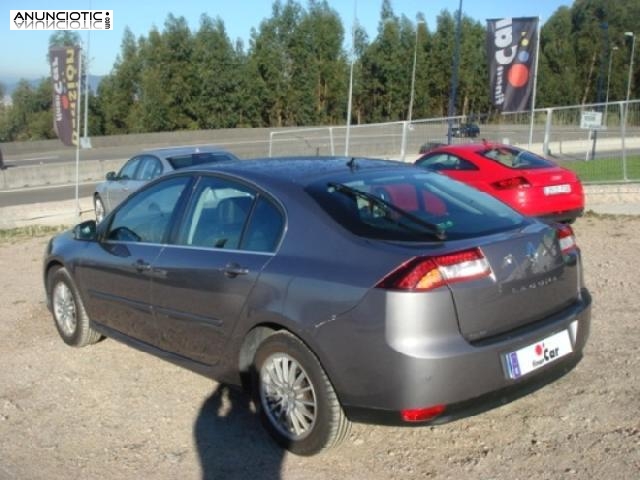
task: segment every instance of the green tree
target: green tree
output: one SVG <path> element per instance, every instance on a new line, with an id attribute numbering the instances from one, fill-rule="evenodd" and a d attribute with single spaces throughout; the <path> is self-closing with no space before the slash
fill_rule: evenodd
<path id="1" fill-rule="evenodd" d="M 242 54 L 236 51 L 227 35 L 223 21 L 219 18 L 213 19 L 205 14 L 201 16 L 199 31 L 195 34 L 192 59 L 194 83 L 191 87 L 194 95 L 194 103 L 193 107 L 198 128 L 210 129 L 215 128 L 231 128 L 246 122 L 243 106 L 240 100 L 243 83 L 245 61 Z"/>
<path id="2" fill-rule="evenodd" d="M 346 95 L 346 84 L 344 76 L 346 65 L 346 59 L 342 49 L 344 38 L 344 30 L 337 12 L 329 7 L 326 1 L 310 0 L 307 11 L 303 15 L 294 37 L 292 56 L 294 61 L 294 89 L 296 94 L 293 99 L 294 107 L 298 112 L 296 120 L 297 124 L 317 124 L 336 123 L 344 118 Z"/>
<path id="3" fill-rule="evenodd" d="M 41 139 L 56 138 L 53 129 L 53 120 L 51 106 L 53 93 L 50 79 L 42 79 L 35 89 L 28 81 L 23 79 L 18 84 L 12 95 L 12 106 L 8 111 L 4 136 L 7 141 L 39 140 Z"/>
<path id="4" fill-rule="evenodd" d="M 143 131 L 140 119 L 141 115 L 140 100 L 142 94 L 141 87 L 141 78 L 142 64 L 139 45 L 130 29 L 125 27 L 121 48 L 121 52 L 118 57 L 111 73 L 102 80 L 98 88 L 98 108 L 104 133 L 108 135 Z"/>
<path id="5" fill-rule="evenodd" d="M 394 14 L 389 0 L 383 0 L 377 36 L 366 50 L 362 58 L 363 78 L 364 83 L 363 87 L 365 98 L 369 98 L 366 108 L 368 119 L 373 122 L 393 121 L 406 119 L 409 100 L 412 65 L 413 52 L 415 33 L 412 23 L 404 16 L 401 20 Z"/>
<path id="6" fill-rule="evenodd" d="M 296 125 L 293 99 L 294 63 L 293 49 L 294 45 L 294 34 L 301 20 L 302 14 L 302 7 L 292 0 L 288 0 L 284 6 L 277 0 L 273 3 L 272 17 L 261 22 L 258 31 L 253 30 L 250 45 L 250 51 L 249 70 L 255 72 L 258 76 L 253 86 L 258 97 L 264 106 L 262 113 L 262 123 L 266 126 L 277 126 Z"/>
<path id="7" fill-rule="evenodd" d="M 192 66 L 193 38 L 185 18 L 169 14 L 165 23 L 165 30 L 161 33 L 155 30 L 150 33 L 149 38 L 141 47 L 141 55 L 143 72 L 141 79 L 141 104 L 142 130 L 147 131 L 167 131 L 197 128 L 194 94 L 195 79 L 193 75 L 194 70 Z"/>

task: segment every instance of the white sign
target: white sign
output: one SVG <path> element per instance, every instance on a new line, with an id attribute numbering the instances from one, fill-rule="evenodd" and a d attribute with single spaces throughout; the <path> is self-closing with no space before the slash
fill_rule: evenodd
<path id="1" fill-rule="evenodd" d="M 584 111 L 581 116 L 580 129 L 602 129 L 602 112 L 592 111 Z"/>

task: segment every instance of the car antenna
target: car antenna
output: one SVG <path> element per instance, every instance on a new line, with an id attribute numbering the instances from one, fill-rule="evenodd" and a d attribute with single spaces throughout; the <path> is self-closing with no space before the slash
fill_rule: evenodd
<path id="1" fill-rule="evenodd" d="M 353 172 L 358 169 L 358 166 L 356 162 L 356 158 L 355 157 L 351 157 L 351 158 L 347 163 L 347 165 L 350 169 Z"/>

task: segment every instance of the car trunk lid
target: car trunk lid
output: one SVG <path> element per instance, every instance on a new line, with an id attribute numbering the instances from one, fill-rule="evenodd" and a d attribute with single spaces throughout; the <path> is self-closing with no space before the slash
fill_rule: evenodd
<path id="1" fill-rule="evenodd" d="M 552 315 L 574 302 L 578 295 L 579 272 L 575 255 L 563 254 L 556 229 L 548 226 L 541 228 L 533 228 L 506 236 L 500 240 L 488 242 L 479 247 L 491 267 L 492 275 L 472 281 L 449 284 L 456 307 L 460 331 L 467 340 L 474 341 L 501 334 Z"/>

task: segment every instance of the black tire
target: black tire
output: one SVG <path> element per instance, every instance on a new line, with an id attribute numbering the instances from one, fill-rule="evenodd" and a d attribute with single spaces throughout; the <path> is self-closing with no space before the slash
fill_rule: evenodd
<path id="1" fill-rule="evenodd" d="M 96 218 L 96 222 L 99 223 L 103 220 L 106 214 L 104 203 L 99 195 L 94 196 L 94 210 Z"/>
<path id="2" fill-rule="evenodd" d="M 91 323 L 75 285 L 67 270 L 63 267 L 58 267 L 50 272 L 48 278 L 48 293 L 51 303 L 51 308 L 53 319 L 59 334 L 66 344 L 80 348 L 95 343 L 101 339 L 101 335 L 91 327 Z"/>
<path id="3" fill-rule="evenodd" d="M 254 358 L 253 386 L 252 393 L 262 421 L 265 427 L 279 445 L 298 455 L 312 455 L 326 449 L 336 447 L 345 439 L 349 432 L 351 424 L 344 413 L 333 388 L 317 357 L 297 338 L 288 332 L 277 332 L 267 338 L 259 345 Z M 293 373 L 293 385 L 286 385 L 286 379 L 276 379 L 272 376 L 277 374 L 277 367 L 284 363 L 288 373 Z"/>

